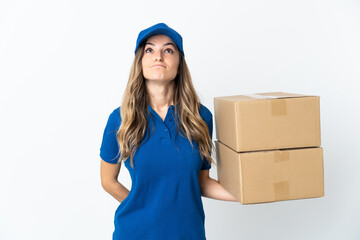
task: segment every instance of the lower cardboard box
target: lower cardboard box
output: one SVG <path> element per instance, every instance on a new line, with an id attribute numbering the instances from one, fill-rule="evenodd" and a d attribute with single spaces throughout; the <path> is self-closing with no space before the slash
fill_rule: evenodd
<path id="1" fill-rule="evenodd" d="M 321 147 L 291 149 L 247 152 L 236 152 L 219 141 L 215 141 L 216 149 L 217 167 L 218 179 L 221 185 L 233 195 L 240 203 L 245 204 L 260 203 L 287 200 L 320 197 L 324 196 L 323 152 Z"/>

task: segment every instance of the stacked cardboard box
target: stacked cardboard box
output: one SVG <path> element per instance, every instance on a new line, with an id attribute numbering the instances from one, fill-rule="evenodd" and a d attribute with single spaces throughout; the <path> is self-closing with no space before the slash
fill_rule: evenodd
<path id="1" fill-rule="evenodd" d="M 267 202 L 324 196 L 323 158 L 320 135 L 320 118 L 319 97 L 279 92 L 246 95 L 219 97 L 214 98 L 216 133 L 218 139 L 215 143 L 216 148 L 218 179 L 221 184 L 243 204 Z"/>

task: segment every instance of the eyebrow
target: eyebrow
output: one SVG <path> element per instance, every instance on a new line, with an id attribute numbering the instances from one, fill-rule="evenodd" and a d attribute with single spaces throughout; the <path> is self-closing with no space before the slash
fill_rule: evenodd
<path id="1" fill-rule="evenodd" d="M 175 45 L 173 43 L 169 42 L 167 43 L 166 43 L 162 46 L 166 46 L 171 45 L 176 49 L 177 49 Z M 146 42 L 145 46 L 146 45 L 149 45 L 154 46 L 156 45 L 150 42 Z"/>

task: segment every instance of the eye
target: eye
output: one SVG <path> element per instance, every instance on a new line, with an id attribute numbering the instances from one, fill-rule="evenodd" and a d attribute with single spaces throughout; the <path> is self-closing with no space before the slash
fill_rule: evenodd
<path id="1" fill-rule="evenodd" d="M 147 48 L 146 50 L 145 48 L 145 53 L 151 53 L 153 50 L 151 48 Z"/>
<path id="2" fill-rule="evenodd" d="M 166 51 L 164 52 L 169 53 L 174 53 L 174 51 L 170 48 L 168 48 L 164 50 Z"/>

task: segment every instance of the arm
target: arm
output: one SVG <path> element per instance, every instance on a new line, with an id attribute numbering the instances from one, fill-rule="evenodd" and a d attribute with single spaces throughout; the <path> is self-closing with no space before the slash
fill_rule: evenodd
<path id="1" fill-rule="evenodd" d="M 235 197 L 228 192 L 223 186 L 221 186 L 219 182 L 209 177 L 209 170 L 200 170 L 199 176 L 199 180 L 201 191 L 201 195 L 205 197 L 219 200 L 230 201 L 237 201 Z"/>
<path id="2" fill-rule="evenodd" d="M 198 177 L 202 196 L 214 199 L 228 201 L 237 201 L 235 197 L 230 194 L 223 186 L 221 186 L 219 182 L 209 177 L 209 170 L 200 170 L 199 176 Z M 200 114 L 206 123 L 208 127 L 210 138 L 212 140 L 213 125 L 211 112 L 205 107 L 202 105 Z"/>
<path id="3" fill-rule="evenodd" d="M 101 178 L 101 182 L 102 186 L 106 192 L 107 192 L 117 200 L 121 202 L 128 196 L 129 192 L 130 191 L 126 188 L 117 180 L 121 166 L 121 163 L 113 164 L 106 162 L 103 160 L 101 160 L 100 172 Z"/>

